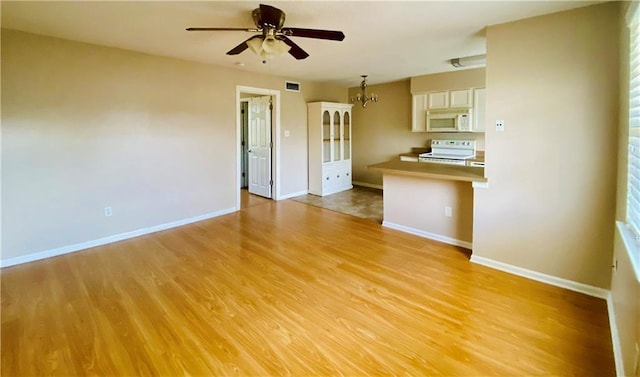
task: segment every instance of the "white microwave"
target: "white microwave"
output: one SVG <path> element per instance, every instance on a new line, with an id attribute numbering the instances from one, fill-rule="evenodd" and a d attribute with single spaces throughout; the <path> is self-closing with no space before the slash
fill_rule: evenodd
<path id="1" fill-rule="evenodd" d="M 426 119 L 427 131 L 430 132 L 471 132 L 472 123 L 471 122 L 471 110 L 457 110 L 455 111 L 427 111 Z"/>

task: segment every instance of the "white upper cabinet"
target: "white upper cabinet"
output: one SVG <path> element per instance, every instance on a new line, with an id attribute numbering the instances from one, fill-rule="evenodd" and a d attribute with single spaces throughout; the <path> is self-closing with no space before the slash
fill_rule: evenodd
<path id="1" fill-rule="evenodd" d="M 445 109 L 449 108 L 449 91 L 442 91 L 440 92 L 434 92 L 428 93 L 428 109 Z"/>
<path id="2" fill-rule="evenodd" d="M 473 104 L 472 89 L 465 89 L 461 90 L 453 90 L 449 92 L 450 102 L 450 108 L 471 108 Z"/>
<path id="3" fill-rule="evenodd" d="M 485 132 L 485 88 L 468 88 L 463 89 L 418 93 L 412 93 L 412 117 L 411 132 L 427 132 L 426 113 L 431 110 L 438 110 L 433 113 L 469 111 L 471 111 L 472 124 L 469 130 L 464 132 Z"/>
<path id="4" fill-rule="evenodd" d="M 426 120 L 427 100 L 427 96 L 426 92 L 421 94 L 416 94 L 412 95 L 412 132 L 426 132 Z"/>
<path id="5" fill-rule="evenodd" d="M 485 109 L 485 88 L 478 88 L 473 90 L 473 132 L 485 132 L 485 118 L 486 114 Z"/>

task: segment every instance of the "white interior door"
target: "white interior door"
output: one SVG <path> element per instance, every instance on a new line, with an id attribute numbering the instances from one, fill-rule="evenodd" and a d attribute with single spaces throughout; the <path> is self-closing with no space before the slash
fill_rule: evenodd
<path id="1" fill-rule="evenodd" d="M 248 174 L 249 176 L 248 189 L 250 193 L 266 197 L 271 198 L 271 150 L 272 146 L 271 141 L 271 121 L 270 96 L 254 97 L 249 99 L 248 120 L 249 124 L 248 141 Z"/>

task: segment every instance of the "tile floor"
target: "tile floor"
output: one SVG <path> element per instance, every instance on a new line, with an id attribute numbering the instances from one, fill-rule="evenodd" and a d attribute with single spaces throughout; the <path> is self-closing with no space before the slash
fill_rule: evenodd
<path id="1" fill-rule="evenodd" d="M 373 220 L 382 223 L 383 217 L 383 201 L 382 190 L 378 189 L 359 186 L 354 186 L 353 189 L 322 197 L 310 194 L 292 198 L 292 200 L 308 204 L 359 217 Z"/>

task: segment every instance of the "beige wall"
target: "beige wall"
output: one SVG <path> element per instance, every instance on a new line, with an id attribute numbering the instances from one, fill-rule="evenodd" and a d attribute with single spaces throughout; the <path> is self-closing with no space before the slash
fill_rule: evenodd
<path id="1" fill-rule="evenodd" d="M 411 133 L 411 104 L 410 83 L 408 79 L 379 85 L 370 85 L 367 93 L 377 93 L 381 100 L 377 103 L 369 103 L 365 109 L 358 104 L 354 104 L 352 113 L 353 117 L 352 144 L 353 151 L 352 162 L 353 181 L 377 185 L 382 185 L 382 173 L 368 169 L 368 165 L 396 158 L 399 154 L 409 152 L 412 147 L 421 147 L 426 145 L 426 134 L 416 133 Z M 349 98 L 355 95 L 361 88 L 349 88 Z"/>
<path id="2" fill-rule="evenodd" d="M 482 68 L 464 69 L 447 72 L 419 76 L 411 78 L 410 91 L 415 94 L 435 91 L 481 87 L 485 87 L 485 74 L 486 70 L 483 66 Z"/>
<path id="3" fill-rule="evenodd" d="M 67 246 L 171 222 L 234 208 L 237 188 L 236 165 L 236 85 L 282 90 L 281 131 L 290 130 L 291 137 L 281 139 L 281 195 L 307 190 L 306 137 L 306 101 L 346 101 L 347 88 L 303 82 L 302 93 L 285 92 L 282 78 L 63 40 L 2 29 L 2 259 L 6 259 Z M 113 217 L 104 217 L 104 206 L 113 207 Z"/>
<path id="4" fill-rule="evenodd" d="M 589 285 L 609 288 L 615 208 L 618 111 L 618 79 L 619 55 L 618 32 L 618 2 L 599 5 L 489 27 L 487 33 L 487 123 L 500 119 L 505 120 L 505 131 L 499 133 L 489 126 L 486 133 L 486 174 L 490 188 L 475 190 L 474 241 L 473 253 L 478 256 Z"/>
<path id="5" fill-rule="evenodd" d="M 473 196 L 471 182 L 454 181 L 446 180 L 422 178 L 389 174 L 384 174 L 384 222 L 399 225 L 437 236 L 442 236 L 453 240 L 472 243 L 473 214 Z M 445 206 L 452 207 L 452 217 L 446 217 L 444 210 Z"/>
<path id="6" fill-rule="evenodd" d="M 411 92 L 423 92 L 470 87 L 484 87 L 484 68 L 420 76 L 407 80 L 368 86 L 368 93 L 377 93 L 380 99 L 378 103 L 370 103 L 364 109 L 357 103 L 353 108 L 353 160 L 353 181 L 375 185 L 382 185 L 382 173 L 366 169 L 369 165 L 397 158 L 399 154 L 410 152 L 413 147 L 426 147 L 430 145 L 430 140 L 434 138 L 471 139 L 478 141 L 478 149 L 484 150 L 484 135 L 465 133 L 461 134 L 443 133 L 417 133 L 411 132 Z M 359 87 L 349 88 L 349 99 L 360 91 Z"/>

